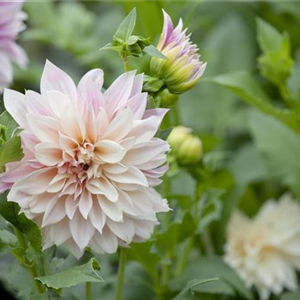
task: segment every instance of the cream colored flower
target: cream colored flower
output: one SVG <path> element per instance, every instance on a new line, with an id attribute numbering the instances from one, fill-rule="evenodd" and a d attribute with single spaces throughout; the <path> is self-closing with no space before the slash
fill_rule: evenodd
<path id="1" fill-rule="evenodd" d="M 278 202 L 271 200 L 265 203 L 255 218 L 251 220 L 240 212 L 235 212 L 230 221 L 227 230 L 227 243 L 225 246 L 225 260 L 241 277 L 245 282 L 248 287 L 256 287 L 261 299 L 268 299 L 271 294 L 280 295 L 284 289 L 295 290 L 298 286 L 296 270 L 300 270 L 300 207 L 289 195 L 285 195 L 280 198 Z"/>

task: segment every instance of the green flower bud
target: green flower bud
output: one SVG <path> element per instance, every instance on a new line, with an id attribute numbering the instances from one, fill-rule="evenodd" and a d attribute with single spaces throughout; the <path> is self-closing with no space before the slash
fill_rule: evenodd
<path id="1" fill-rule="evenodd" d="M 190 129 L 182 126 L 176 126 L 172 131 L 168 138 L 168 141 L 171 147 L 172 153 L 176 158 L 179 164 L 184 165 L 196 164 L 201 160 L 203 152 L 202 147 L 202 143 L 200 139 L 192 134 Z"/>

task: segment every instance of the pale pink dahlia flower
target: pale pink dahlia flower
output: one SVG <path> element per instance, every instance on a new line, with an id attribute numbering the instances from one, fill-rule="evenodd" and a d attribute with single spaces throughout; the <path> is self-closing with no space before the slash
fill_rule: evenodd
<path id="1" fill-rule="evenodd" d="M 2 88 L 8 86 L 12 82 L 13 78 L 13 73 L 12 62 L 16 63 L 21 67 L 25 67 L 27 61 L 27 57 L 24 51 L 15 41 L 17 36 L 25 27 L 23 21 L 25 18 L 25 14 L 21 11 L 23 3 L 23 0 L 13 1 L 4 0 L 0 0 L 0 93 Z"/>
<path id="2" fill-rule="evenodd" d="M 149 238 L 157 222 L 156 213 L 169 211 L 168 203 L 152 188 L 161 182 L 160 178 L 167 170 L 166 153 L 169 149 L 168 143 L 154 136 L 167 110 L 161 109 L 152 109 L 146 110 L 147 94 L 142 92 L 143 74 L 136 75 L 134 71 L 123 73 L 103 94 L 101 90 L 103 82 L 103 71 L 99 69 L 92 70 L 82 78 L 77 87 L 69 76 L 51 63 L 47 61 L 41 80 L 41 94 L 27 90 L 25 95 L 6 89 L 4 93 L 5 107 L 18 123 L 23 130 L 20 134 L 25 155 L 21 161 L 7 164 L 6 171 L 0 179 L 0 191 L 11 189 L 7 200 L 17 202 L 27 217 L 35 221 L 42 229 L 45 248 L 66 243 L 75 256 L 80 257 L 87 246 L 100 253 L 114 253 L 119 245 L 125 246 L 133 241 L 137 242 Z"/>
<path id="3" fill-rule="evenodd" d="M 190 34 L 186 35 L 187 28 L 183 30 L 183 23 L 181 18 L 176 28 L 174 28 L 173 23 L 169 15 L 163 10 L 164 18 L 163 30 L 158 44 L 157 49 L 165 55 L 167 59 L 163 59 L 154 57 L 151 61 L 150 68 L 152 74 L 158 77 L 163 78 L 170 92 L 176 94 L 181 94 L 194 86 L 200 79 L 204 72 L 206 67 L 206 63 L 201 62 L 197 46 L 190 41 Z"/>

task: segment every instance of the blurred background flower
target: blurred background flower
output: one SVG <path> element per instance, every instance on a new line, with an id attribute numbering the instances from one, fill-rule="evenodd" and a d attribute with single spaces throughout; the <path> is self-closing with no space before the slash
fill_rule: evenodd
<path id="1" fill-rule="evenodd" d="M 0 67 L 0 90 L 9 85 L 13 80 L 13 69 L 12 62 L 13 62 L 24 68 L 27 62 L 27 58 L 26 54 L 22 48 L 17 44 L 16 39 L 19 33 L 25 29 L 25 26 L 23 22 L 26 18 L 26 14 L 22 11 L 23 1 L 5 1 L 1 0 L 0 3 Z"/>
<path id="2" fill-rule="evenodd" d="M 225 260 L 230 266 L 236 270 L 241 277 L 246 283 L 248 287 L 255 287 L 258 291 L 261 300 L 269 299 L 271 294 L 280 295 L 284 289 L 295 291 L 298 287 L 298 281 L 296 272 L 300 270 L 300 206 L 290 195 L 286 194 L 280 198 L 277 203 L 275 200 L 269 200 L 263 205 L 258 213 L 252 220 L 239 212 L 235 212 L 230 219 L 227 230 L 227 242 L 225 246 Z"/>

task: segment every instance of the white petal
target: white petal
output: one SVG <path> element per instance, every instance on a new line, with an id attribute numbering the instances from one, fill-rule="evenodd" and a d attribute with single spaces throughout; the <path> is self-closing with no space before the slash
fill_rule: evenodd
<path id="1" fill-rule="evenodd" d="M 77 92 L 76 87 L 72 79 L 63 71 L 47 60 L 45 66 L 42 76 L 41 81 L 41 93 L 44 94 L 48 91 L 59 91 L 68 96 L 71 101 L 76 101 L 77 99 Z"/>
<path id="2" fill-rule="evenodd" d="M 131 129 L 133 124 L 133 118 L 131 110 L 127 108 L 117 114 L 115 118 L 112 121 L 107 127 L 105 132 L 103 136 L 103 139 L 107 139 L 115 141 L 119 141 L 125 137 Z"/>
<path id="3" fill-rule="evenodd" d="M 32 133 L 42 142 L 47 142 L 56 143 L 57 145 L 59 138 L 59 134 L 58 134 L 60 129 L 59 122 L 55 119 L 51 117 L 45 116 L 39 116 L 32 114 L 27 114 L 27 119 L 29 127 Z"/>
<path id="4" fill-rule="evenodd" d="M 106 216 L 112 220 L 118 222 L 122 222 L 123 218 L 123 214 L 117 202 L 115 203 L 112 202 L 108 200 L 103 196 L 102 195 L 98 195 L 98 202 Z"/>
<path id="5" fill-rule="evenodd" d="M 127 171 L 123 173 L 119 174 L 107 174 L 107 175 L 111 180 L 119 183 L 132 184 L 136 184 L 148 187 L 148 182 L 144 174 L 138 169 L 134 167 L 129 167 Z"/>
<path id="6" fill-rule="evenodd" d="M 42 227 L 56 223 L 62 220 L 66 215 L 65 207 L 64 206 L 64 200 L 59 198 L 58 199 L 58 194 L 57 197 L 53 198 L 47 207 L 45 213 L 43 217 L 43 220 Z"/>
<path id="7" fill-rule="evenodd" d="M 50 143 L 41 143 L 37 145 L 36 144 L 35 149 L 36 149 L 35 156 L 38 161 L 42 164 L 46 166 L 53 166 L 58 164 L 62 159 L 62 153 L 61 149 L 56 145 L 58 144 Z"/>
<path id="8" fill-rule="evenodd" d="M 87 217 L 90 212 L 93 205 L 93 202 L 91 193 L 86 190 L 88 189 L 84 189 L 84 190 L 81 195 L 79 202 L 79 210 L 84 218 L 85 219 L 87 219 Z"/>
<path id="9" fill-rule="evenodd" d="M 57 173 L 56 169 L 54 168 L 44 168 L 33 172 L 21 179 L 15 183 L 14 187 L 21 191 L 25 193 L 34 195 L 36 194 L 40 194 L 46 191 L 50 183 Z"/>
<path id="10" fill-rule="evenodd" d="M 109 140 L 102 140 L 96 144 L 95 147 L 95 154 L 97 159 L 104 162 L 111 163 L 116 163 L 120 162 L 126 153 L 126 152 L 125 148 L 124 148 L 117 143 Z"/>
<path id="11" fill-rule="evenodd" d="M 4 94 L 4 104 L 6 109 L 9 113 L 14 119 L 22 128 L 26 128 L 27 127 L 27 123 L 26 116 L 27 110 L 25 104 L 25 96 L 22 94 L 18 92 L 9 89 L 5 89 Z"/>
<path id="12" fill-rule="evenodd" d="M 121 107 L 126 103 L 130 96 L 132 89 L 135 77 L 135 75 L 136 71 L 131 71 L 126 73 L 125 73 L 116 79 L 106 91 L 104 95 L 106 99 L 106 108 L 108 112 L 109 112 L 111 116 L 117 109 Z"/>
<path id="13" fill-rule="evenodd" d="M 111 231 L 118 237 L 127 243 L 131 243 L 133 237 L 135 232 L 135 228 L 132 220 L 128 218 L 126 218 L 123 223 L 120 223 L 112 221 L 109 219 L 107 220 L 107 224 Z"/>
<path id="14" fill-rule="evenodd" d="M 96 229 L 100 233 L 102 233 L 103 228 L 106 223 L 106 216 L 103 212 L 99 205 L 98 201 L 94 201 L 93 207 L 92 208 L 89 214 L 89 219 L 92 224 Z"/>
<path id="15" fill-rule="evenodd" d="M 79 248 L 83 250 L 89 243 L 94 234 L 95 230 L 95 229 L 88 220 L 85 220 L 78 211 L 77 211 L 72 220 L 69 221 L 71 233 L 73 237 L 74 241 L 75 241 Z"/>
<path id="16" fill-rule="evenodd" d="M 103 84 L 103 71 L 100 69 L 94 69 L 85 74 L 79 82 L 77 90 L 78 90 L 79 102 L 82 108 L 87 110 L 92 108 L 97 114 L 99 110 L 99 107 L 104 105 L 104 97 L 101 91 Z"/>

